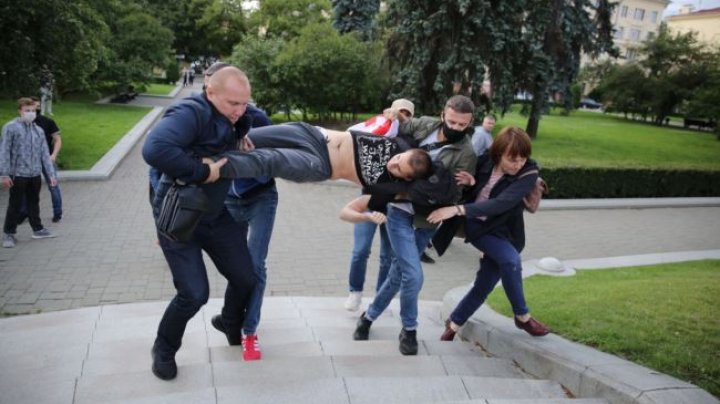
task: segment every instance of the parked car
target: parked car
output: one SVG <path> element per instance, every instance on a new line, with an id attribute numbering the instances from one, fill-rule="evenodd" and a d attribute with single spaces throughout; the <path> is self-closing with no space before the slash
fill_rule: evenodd
<path id="1" fill-rule="evenodd" d="M 599 109 L 603 108 L 603 104 L 596 101 L 596 100 L 589 98 L 582 98 L 579 104 L 580 109 L 581 108 L 594 109 Z"/>

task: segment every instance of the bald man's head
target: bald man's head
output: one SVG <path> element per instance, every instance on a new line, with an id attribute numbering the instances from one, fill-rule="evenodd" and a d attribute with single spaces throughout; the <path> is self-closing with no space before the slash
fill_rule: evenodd
<path id="1" fill-rule="evenodd" d="M 244 72 L 237 68 L 232 66 L 221 68 L 210 77 L 206 91 L 208 100 L 213 104 L 218 111 L 230 120 L 234 125 L 245 112 L 246 107 L 251 95 L 251 89 L 249 81 Z"/>

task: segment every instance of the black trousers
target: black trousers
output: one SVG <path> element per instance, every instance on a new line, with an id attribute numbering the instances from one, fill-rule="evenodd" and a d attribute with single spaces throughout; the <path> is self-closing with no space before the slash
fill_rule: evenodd
<path id="1" fill-rule="evenodd" d="M 195 231 L 193 239 L 187 242 L 176 242 L 159 235 L 160 245 L 171 270 L 177 294 L 169 304 L 159 325 L 155 345 L 161 353 L 174 354 L 180 348 L 187 323 L 209 299 L 209 284 L 205 265 L 203 261 L 202 251 L 206 252 L 219 271 L 228 281 L 222 313 L 223 323 L 232 332 L 240 333 L 248 303 L 257 279 L 242 228 L 235 222 L 224 207 L 222 213 L 210 222 L 204 221 L 200 223 Z"/>
<path id="2" fill-rule="evenodd" d="M 34 177 L 24 177 L 16 176 L 12 177 L 13 185 L 9 191 L 9 200 L 4 225 L 4 233 L 9 234 L 15 234 L 17 229 L 18 221 L 21 216 L 21 209 L 24 198 L 27 203 L 27 211 L 28 219 L 33 231 L 37 231 L 43 228 L 39 214 L 39 196 L 41 188 L 41 178 L 39 175 Z"/>

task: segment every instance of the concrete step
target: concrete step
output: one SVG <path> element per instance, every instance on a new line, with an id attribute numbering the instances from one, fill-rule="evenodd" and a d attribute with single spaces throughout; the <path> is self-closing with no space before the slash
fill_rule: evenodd
<path id="1" fill-rule="evenodd" d="M 462 341 L 445 342 L 438 340 L 443 328 L 440 302 L 421 302 L 418 333 L 419 351 L 417 356 L 402 356 L 398 348 L 398 335 L 401 328 L 398 303 L 394 302 L 372 326 L 369 341 L 352 341 L 352 335 L 360 312 L 348 312 L 341 307 L 345 298 L 269 297 L 265 301 L 258 335 L 263 354 L 261 361 L 243 362 L 241 346 L 228 346 L 224 335 L 213 328 L 210 321 L 223 305 L 220 299 L 211 300 L 188 324 L 182 346 L 176 357 L 179 368 L 177 378 L 169 383 L 152 376 L 150 351 L 158 323 L 168 302 L 155 302 L 110 306 L 0 320 L 0 404 L 9 403 L 234 403 L 240 400 L 255 403 L 300 403 L 489 402 L 504 399 L 521 404 L 565 403 L 569 399 L 558 382 L 534 379 L 511 359 L 492 357 L 476 344 Z"/>

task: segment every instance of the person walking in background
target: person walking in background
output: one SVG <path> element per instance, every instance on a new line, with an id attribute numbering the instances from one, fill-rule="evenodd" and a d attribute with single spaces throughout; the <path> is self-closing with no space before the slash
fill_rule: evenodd
<path id="1" fill-rule="evenodd" d="M 531 140 L 525 131 L 516 127 L 506 127 L 498 134 L 487 153 L 480 157 L 474 176 L 467 172 L 460 173 L 463 183 L 472 186 L 469 203 L 437 209 L 428 216 L 429 223 L 443 223 L 434 238 L 436 248 L 442 253 L 460 226 L 464 225 L 466 240 L 483 253 L 474 283 L 471 288 L 451 313 L 446 322 L 446 328 L 440 340 L 451 341 L 458 330 L 484 302 L 500 279 L 506 295 L 512 306 L 515 325 L 533 336 L 542 336 L 551 332 L 548 327 L 531 317 L 523 292 L 521 259 L 520 254 L 525 244 L 525 235 L 523 215 L 525 207 L 523 199 L 534 187 L 539 175 L 538 165 L 530 157 L 532 149 Z"/>
<path id="2" fill-rule="evenodd" d="M 379 290 L 387 275 L 392 261 L 392 250 L 390 246 L 385 226 L 369 221 L 362 220 L 354 224 L 354 243 L 351 257 L 349 273 L 349 295 L 344 304 L 345 309 L 349 311 L 357 311 L 361 303 L 367 269 L 367 263 L 376 230 L 380 229 L 380 243 L 379 266 L 376 288 L 376 292 Z M 376 134 L 381 136 L 396 137 L 399 124 L 404 123 L 414 116 L 414 104 L 406 99 L 397 99 L 383 115 L 379 115 L 359 124 L 351 126 L 348 130 L 357 130 Z M 397 118 L 392 120 L 393 116 Z"/>
<path id="3" fill-rule="evenodd" d="M 492 115 L 486 115 L 483 120 L 481 125 L 476 127 L 471 139 L 474 152 L 478 157 L 485 153 L 490 147 L 493 141 L 492 132 L 496 123 L 496 118 Z"/>
<path id="4" fill-rule="evenodd" d="M 50 186 L 57 186 L 57 181 L 55 169 L 51 160 L 47 143 L 43 131 L 33 122 L 36 118 L 35 101 L 29 98 L 20 98 L 17 103 L 19 116 L 4 125 L 0 139 L 0 178 L 5 186 L 10 189 L 8 205 L 4 224 L 3 247 L 10 248 L 15 247 L 17 240 L 15 236 L 23 198 L 26 199 L 29 222 L 33 230 L 32 238 L 36 239 L 54 237 L 56 235 L 43 226 L 39 214 L 39 195 L 41 187 L 41 180 L 40 176 L 44 170 L 48 173 Z"/>

